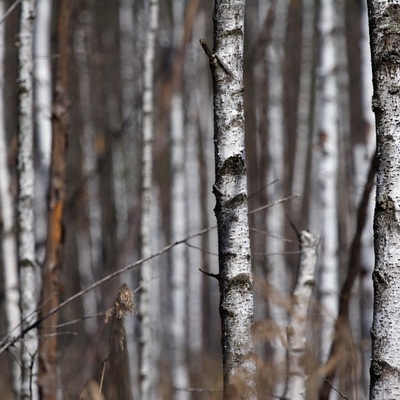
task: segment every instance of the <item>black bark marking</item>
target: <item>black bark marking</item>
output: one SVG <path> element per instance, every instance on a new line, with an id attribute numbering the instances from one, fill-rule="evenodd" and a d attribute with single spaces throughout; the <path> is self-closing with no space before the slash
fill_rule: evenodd
<path id="1" fill-rule="evenodd" d="M 226 159 L 221 168 L 221 174 L 219 175 L 225 176 L 223 175 L 236 176 L 241 176 L 245 174 L 246 170 L 245 163 L 241 155 L 237 154 Z"/>

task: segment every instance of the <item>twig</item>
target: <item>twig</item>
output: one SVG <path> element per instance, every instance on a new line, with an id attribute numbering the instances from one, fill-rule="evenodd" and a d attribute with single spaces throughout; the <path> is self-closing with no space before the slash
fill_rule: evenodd
<path id="1" fill-rule="evenodd" d="M 18 6 L 21 1 L 22 0 L 16 0 L 9 8 L 5 13 L 1 19 L 0 20 L 0 24 L 3 24 L 4 22 L 14 9 Z"/>
<path id="2" fill-rule="evenodd" d="M 224 72 L 230 76 L 232 76 L 232 74 L 228 67 L 225 64 L 216 54 L 212 53 L 204 39 L 199 39 L 200 45 L 201 45 L 209 59 L 211 64 L 215 66 L 219 65 L 224 71 Z"/>
<path id="3" fill-rule="evenodd" d="M 208 276 L 214 278 L 218 280 L 220 280 L 220 275 L 218 274 L 210 273 L 201 269 L 200 267 L 199 270 L 199 271 Z"/>
<path id="4" fill-rule="evenodd" d="M 143 258 L 120 269 L 111 274 L 108 275 L 67 299 L 51 310 L 50 310 L 48 314 L 41 317 L 27 327 L 19 334 L 14 337 L 8 339 L 0 348 L 0 354 L 16 343 L 19 340 L 24 337 L 27 332 L 36 327 L 42 322 L 52 315 L 57 312 L 75 300 L 81 297 L 85 294 L 102 285 L 112 279 L 152 259 L 160 256 L 171 250 L 175 246 L 182 244 L 195 237 L 200 236 L 216 228 L 214 227 L 210 227 L 202 230 L 184 239 L 176 241 L 171 244 L 166 246 L 161 250 L 148 257 Z"/>
<path id="5" fill-rule="evenodd" d="M 329 380 L 330 379 L 324 378 L 325 382 L 329 385 L 330 388 L 339 394 L 339 395 L 342 399 L 349 400 L 348 397 L 339 390 L 334 387 L 333 386 Z"/>
<path id="6" fill-rule="evenodd" d="M 218 392 L 222 392 L 223 389 L 216 389 L 198 388 L 183 388 L 173 387 L 175 390 L 188 392 L 201 393 Z"/>
<path id="7" fill-rule="evenodd" d="M 295 198 L 300 197 L 299 193 L 298 195 L 294 195 L 290 196 L 277 200 L 274 202 L 260 207 L 255 209 L 248 212 L 249 215 L 257 212 L 274 206 L 275 205 L 282 203 Z"/>

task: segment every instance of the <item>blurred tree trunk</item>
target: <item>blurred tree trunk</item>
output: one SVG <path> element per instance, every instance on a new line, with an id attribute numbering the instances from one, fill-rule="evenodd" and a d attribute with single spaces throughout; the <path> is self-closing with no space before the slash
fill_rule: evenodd
<path id="1" fill-rule="evenodd" d="M 216 199 L 215 211 L 218 227 L 219 272 L 218 277 L 220 288 L 220 312 L 222 328 L 222 347 L 224 386 L 224 399 L 256 399 L 256 367 L 254 358 L 255 352 L 252 330 L 254 316 L 253 293 L 253 280 L 251 270 L 247 196 L 247 183 L 245 153 L 245 135 L 243 93 L 243 57 L 245 0 L 230 1 L 221 0 L 215 2 L 213 18 L 214 24 L 214 38 L 213 55 L 202 41 L 210 60 L 214 92 L 214 134 L 215 156 L 215 175 L 216 179 L 213 189 Z"/>
<path id="2" fill-rule="evenodd" d="M 58 56 L 55 72 L 55 85 L 53 101 L 52 126 L 53 133 L 52 144 L 49 198 L 48 221 L 46 247 L 46 254 L 43 266 L 42 278 L 43 286 L 41 298 L 42 307 L 40 313 L 42 317 L 47 315 L 49 311 L 58 306 L 60 297 L 62 253 L 64 239 L 63 226 L 63 216 L 65 197 L 65 177 L 69 123 L 69 99 L 68 90 L 70 66 L 71 24 L 71 1 L 63 0 L 60 5 L 58 20 Z M 58 313 L 54 313 L 40 324 L 39 365 L 39 383 L 41 399 L 46 400 L 56 400 L 59 387 L 58 383 L 57 348 L 57 335 Z"/>
<path id="3" fill-rule="evenodd" d="M 287 166 L 285 162 L 285 153 L 284 84 L 282 71 L 284 70 L 284 58 L 281 49 L 285 44 L 285 28 L 287 24 L 288 4 L 282 1 L 272 2 L 271 5 L 273 14 L 272 21 L 271 39 L 267 50 L 265 62 L 269 64 L 268 71 L 268 118 L 268 135 L 267 140 L 268 156 L 268 175 L 264 186 L 268 185 L 268 201 L 272 203 L 284 197 L 284 188 L 286 183 L 286 176 Z M 274 327 L 276 327 L 273 342 L 273 368 L 271 372 L 273 376 L 273 393 L 279 395 L 284 389 L 284 372 L 286 368 L 286 350 L 281 338 L 285 336 L 285 331 L 287 323 L 287 311 L 283 306 L 288 294 L 288 277 L 284 255 L 285 243 L 282 239 L 285 235 L 285 208 L 283 204 L 277 204 L 266 209 L 266 224 L 269 235 L 266 242 L 268 281 L 272 286 L 275 294 L 268 296 L 269 313 Z"/>
<path id="4" fill-rule="evenodd" d="M 337 59 L 335 51 L 336 6 L 333 0 L 321 0 L 317 28 L 320 41 L 319 75 L 317 79 L 316 108 L 316 132 L 313 154 L 312 179 L 310 207 L 311 230 L 321 237 L 320 264 L 318 279 L 318 285 L 321 307 L 321 361 L 326 362 L 332 338 L 334 324 L 337 314 L 338 282 L 338 227 L 337 194 L 338 144 L 338 134 L 337 71 Z"/>
<path id="5" fill-rule="evenodd" d="M 19 326 L 20 320 L 19 296 L 18 287 L 17 248 L 15 233 L 15 219 L 14 200 L 11 191 L 11 183 L 10 174 L 7 161 L 7 141 L 5 125 L 4 85 L 5 75 L 4 62 L 5 34 L 4 23 L 0 27 L 0 80 L 2 89 L 0 93 L 0 213 L 0 219 L 2 223 L 1 246 L 1 258 L 0 262 L 3 267 L 2 274 L 4 285 L 5 305 L 7 333 L 11 336 L 17 334 L 20 330 Z M 12 353 L 11 366 L 12 383 L 15 396 L 19 399 L 20 387 L 20 366 L 19 362 L 20 354 L 15 354 L 15 349 Z M 4 0 L 0 1 L 0 15 L 4 15 L 5 5 Z M 20 345 L 16 342 L 16 350 L 20 352 Z"/>
<path id="6" fill-rule="evenodd" d="M 20 286 L 21 329 L 27 328 L 36 316 L 38 286 L 38 273 L 36 261 L 34 225 L 34 212 L 33 208 L 34 194 L 33 134 L 33 106 L 32 73 L 33 64 L 32 41 L 35 13 L 34 13 L 34 0 L 23 0 L 21 4 L 20 27 L 18 39 L 18 79 L 17 83 L 18 105 L 18 141 L 17 164 L 18 185 L 17 206 L 17 224 L 18 228 L 17 241 Z M 21 400 L 30 399 L 36 400 L 38 398 L 37 363 L 38 337 L 36 329 L 32 329 L 25 334 L 21 349 Z"/>
<path id="7" fill-rule="evenodd" d="M 99 187 L 99 178 L 97 169 L 96 146 L 96 134 L 94 122 L 94 94 L 92 88 L 90 59 L 93 55 L 93 18 L 92 1 L 86 1 L 79 15 L 77 27 L 74 33 L 74 46 L 78 79 L 80 108 L 82 121 L 80 140 L 82 151 L 82 171 L 84 183 L 84 194 L 83 198 L 84 210 L 83 217 L 76 235 L 76 242 L 78 249 L 79 272 L 81 284 L 85 287 L 93 283 L 102 263 L 101 224 L 101 217 Z M 83 299 L 84 308 L 96 313 L 98 308 L 97 292 L 93 291 L 87 294 Z M 84 324 L 88 334 L 94 334 L 98 329 L 98 321 L 94 319 L 87 319 Z"/>
<path id="8" fill-rule="evenodd" d="M 292 400 L 302 400 L 306 398 L 306 393 L 307 371 L 306 365 L 307 359 L 307 326 L 309 311 L 309 307 L 315 282 L 315 272 L 317 264 L 317 249 L 319 238 L 306 231 L 302 231 L 299 235 L 300 261 L 299 260 L 298 278 L 292 298 L 292 307 L 287 328 L 288 354 L 287 388 L 284 398 Z"/>
<path id="9" fill-rule="evenodd" d="M 374 262 L 373 225 L 375 190 L 375 186 L 371 193 L 368 208 L 368 220 L 361 239 L 362 243 L 360 266 L 360 302 L 359 306 L 360 324 L 360 341 L 367 344 L 363 348 L 361 358 L 362 377 L 360 385 L 363 389 L 364 397 L 367 397 L 369 382 L 369 367 L 371 351 L 370 329 L 372 325 L 373 295 L 373 286 L 371 277 L 373 270 Z M 364 140 L 361 153 L 364 158 L 369 154 L 374 154 L 376 150 L 375 122 L 373 113 L 370 102 L 372 98 L 373 88 L 372 82 L 371 59 L 368 26 L 368 19 L 367 4 L 361 1 L 358 18 L 361 29 L 359 44 L 361 51 L 361 68 L 362 86 L 360 97 L 364 100 L 362 109 L 363 117 L 363 126 Z M 360 165 L 356 160 L 355 164 Z M 357 169 L 361 170 L 362 166 Z"/>
<path id="10" fill-rule="evenodd" d="M 159 20 L 159 5 L 158 0 L 151 0 L 148 9 L 148 18 L 145 53 L 144 57 L 143 88 L 142 157 L 142 179 L 140 237 L 141 237 L 140 252 L 141 258 L 147 258 L 152 254 L 151 239 L 152 229 L 154 225 L 153 214 L 154 191 L 153 186 L 153 150 L 154 110 L 154 73 L 155 43 Z M 153 355 L 154 331 L 152 315 L 152 300 L 150 286 L 153 275 L 153 269 L 154 261 L 148 261 L 141 266 L 140 273 L 140 289 L 139 307 L 140 329 L 140 347 L 139 351 L 140 363 L 140 399 L 149 400 L 156 397 L 155 376 L 154 371 L 155 367 Z"/>
<path id="11" fill-rule="evenodd" d="M 52 79 L 51 35 L 52 11 L 52 2 L 45 0 L 38 0 L 36 3 L 36 20 L 34 32 L 34 107 L 35 111 L 34 115 L 35 121 L 38 166 L 35 181 L 35 232 L 37 247 L 37 258 L 42 263 L 45 255 L 45 248 L 47 223 L 47 194 L 48 190 L 51 153 L 52 127 L 51 125 Z"/>
<path id="12" fill-rule="evenodd" d="M 171 323 L 172 343 L 172 382 L 174 389 L 174 400 L 185 400 L 189 399 L 189 393 L 185 389 L 189 387 L 189 380 L 187 364 L 187 300 L 187 267 L 188 263 L 186 246 L 177 246 L 171 250 L 171 292 L 172 318 Z M 171 134 L 171 238 L 173 242 L 182 239 L 186 234 L 187 221 L 186 216 L 186 197 L 185 171 L 186 167 L 185 152 L 186 137 L 185 136 L 183 99 L 181 79 L 177 80 L 172 94 L 171 105 L 171 126 L 170 130 Z M 172 4 L 173 12 L 173 28 L 172 32 L 174 53 L 179 55 L 179 50 L 183 43 L 184 25 L 184 3 L 179 0 L 174 0 Z"/>
<path id="13" fill-rule="evenodd" d="M 373 275 L 374 289 L 374 310 L 371 334 L 372 340 L 372 353 L 370 375 L 370 400 L 377 400 L 400 397 L 399 377 L 400 363 L 400 305 L 398 301 L 400 294 L 400 178 L 400 124 L 399 120 L 400 108 L 399 90 L 400 86 L 399 30 L 398 25 L 400 17 L 400 2 L 369 0 L 368 4 L 374 92 L 372 104 L 376 119 L 377 149 L 378 164 L 377 169 L 377 187 L 374 224 L 375 258 L 375 267 Z"/>

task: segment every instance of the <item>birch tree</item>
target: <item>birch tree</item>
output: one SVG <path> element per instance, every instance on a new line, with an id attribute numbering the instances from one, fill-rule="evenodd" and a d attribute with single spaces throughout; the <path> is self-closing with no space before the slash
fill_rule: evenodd
<path id="1" fill-rule="evenodd" d="M 397 300 L 400 295 L 400 190 L 400 62 L 399 46 L 400 30 L 400 1 L 378 0 L 369 0 L 368 5 L 374 93 L 372 102 L 376 123 L 378 165 L 377 170 L 376 198 L 374 224 L 375 264 L 373 275 L 374 291 L 374 302 L 373 323 L 371 332 L 372 342 L 372 353 L 370 373 L 370 400 L 400 398 L 399 374 L 400 366 L 400 330 L 400 305 Z"/>
<path id="2" fill-rule="evenodd" d="M 217 219 L 218 231 L 219 272 L 218 277 L 220 289 L 220 313 L 222 328 L 222 348 L 224 387 L 224 399 L 256 399 L 256 369 L 254 357 L 255 348 L 252 335 L 253 315 L 253 281 L 251 271 L 247 195 L 247 183 L 245 153 L 245 135 L 243 94 L 244 88 L 243 73 L 244 22 L 245 0 L 216 0 L 214 6 L 213 20 L 214 24 L 214 44 L 212 54 L 203 39 L 201 43 L 209 58 L 213 82 L 215 166 L 215 175 L 216 179 L 213 189 L 216 200 L 215 214 Z"/>
<path id="3" fill-rule="evenodd" d="M 52 130 L 51 125 L 52 78 L 51 71 L 52 66 L 51 49 L 51 44 L 52 2 L 47 0 L 38 0 L 36 3 L 36 21 L 34 33 L 34 108 L 35 128 L 39 166 L 35 181 L 35 213 L 36 217 L 35 230 L 36 242 L 40 244 L 37 250 L 37 258 L 42 262 L 44 255 L 44 244 L 46 239 L 47 197 L 48 180 L 50 167 Z"/>
<path id="4" fill-rule="evenodd" d="M 286 399 L 299 400 L 306 398 L 306 381 L 307 377 L 306 364 L 306 338 L 308 311 L 312 295 L 312 291 L 315 283 L 314 276 L 317 263 L 317 252 L 318 238 L 306 231 L 302 231 L 299 235 L 300 247 L 300 258 L 298 276 L 298 280 L 293 294 L 292 305 L 292 309 L 290 314 L 287 332 L 288 342 L 288 372 L 287 387 L 285 397 Z"/>
<path id="5" fill-rule="evenodd" d="M 171 253 L 171 293 L 172 313 L 171 317 L 172 351 L 172 379 L 175 390 L 174 399 L 179 400 L 187 400 L 190 394 L 183 389 L 188 387 L 189 380 L 186 355 L 187 345 L 186 323 L 187 315 L 187 253 L 185 247 L 175 247 Z M 185 145 L 186 139 L 185 134 L 182 86 L 177 84 L 171 100 L 171 229 L 171 236 L 173 241 L 179 240 L 185 236 L 187 223 L 185 210 L 186 204 L 185 170 L 186 166 L 185 153 Z M 177 54 L 182 41 L 183 31 L 184 3 L 179 0 L 174 0 L 173 5 L 173 45 Z"/>
<path id="6" fill-rule="evenodd" d="M 38 272 L 35 251 L 34 216 L 33 204 L 34 194 L 33 136 L 33 108 L 32 73 L 33 62 L 32 47 L 32 41 L 34 21 L 34 0 L 23 0 L 21 4 L 20 27 L 18 39 L 18 80 L 17 84 L 18 102 L 18 141 L 17 164 L 18 185 L 17 204 L 17 224 L 18 228 L 17 241 L 17 251 L 20 286 L 21 330 L 27 327 L 35 319 L 38 289 L 37 284 L 37 276 Z M 21 399 L 31 399 L 36 400 L 38 396 L 37 373 L 37 358 L 38 342 L 37 329 L 31 329 L 25 335 L 21 350 Z"/>
<path id="7" fill-rule="evenodd" d="M 325 363 L 329 349 L 326 344 L 331 343 L 334 323 L 337 314 L 338 272 L 338 261 L 337 252 L 338 248 L 337 203 L 338 133 L 338 123 L 336 63 L 334 34 L 336 17 L 335 2 L 331 0 L 321 0 L 318 22 L 318 32 L 321 42 L 319 69 L 317 80 L 318 89 L 316 94 L 317 100 L 316 106 L 317 142 L 314 152 L 312 176 L 312 189 L 310 205 L 311 230 L 321 236 L 321 257 L 319 275 L 319 288 L 322 311 L 321 343 L 325 344 L 321 348 L 321 360 Z"/>
<path id="8" fill-rule="evenodd" d="M 283 197 L 283 189 L 285 181 L 284 136 L 285 128 L 283 102 L 284 97 L 282 71 L 284 67 L 282 49 L 284 43 L 285 29 L 287 23 L 288 3 L 281 2 L 270 2 L 273 9 L 273 26 L 271 34 L 271 38 L 266 55 L 269 66 L 268 89 L 268 100 L 269 104 L 268 111 L 268 177 L 264 185 L 268 185 L 269 182 L 274 182 L 268 189 L 268 194 L 273 202 Z M 286 310 L 281 306 L 283 297 L 287 292 L 287 276 L 285 272 L 284 257 L 280 255 L 285 251 L 283 238 L 284 234 L 284 204 L 277 204 L 266 210 L 266 223 L 271 234 L 266 242 L 266 252 L 274 256 L 268 257 L 268 280 L 277 292 L 278 296 L 269 296 L 268 303 L 270 316 L 277 328 L 277 333 L 273 343 L 273 363 L 275 367 L 274 384 L 274 395 L 282 392 L 284 370 L 286 351 L 281 339 L 284 335 L 285 327 L 287 323 Z"/>
<path id="9" fill-rule="evenodd" d="M 0 212 L 1 210 L 0 219 L 2 220 L 1 255 L 0 261 L 3 268 L 2 273 L 2 277 L 4 284 L 5 304 L 5 308 L 7 319 L 7 331 L 9 335 L 15 335 L 18 331 L 20 320 L 17 261 L 16 240 L 14 229 L 15 223 L 14 200 L 10 189 L 11 181 L 7 164 L 7 146 L 4 109 L 5 106 L 3 98 L 4 94 L 4 61 L 5 33 L 4 24 L 0 24 L 0 40 L 2 45 L 0 47 L 0 80 L 2 88 L 0 99 Z M 12 363 L 12 375 L 13 387 L 15 395 L 19 398 L 20 384 L 19 379 L 20 373 L 19 358 L 19 354 L 15 354 Z M 3 15 L 5 7 L 4 1 L 0 1 L 0 15 Z M 20 348 L 18 344 L 16 351 Z"/>
<path id="10" fill-rule="evenodd" d="M 152 151 L 154 120 L 154 107 L 153 103 L 154 95 L 154 68 L 155 46 L 156 33 L 158 28 L 159 6 L 158 0 L 152 0 L 149 4 L 148 12 L 149 20 L 144 61 L 143 103 L 142 152 L 142 201 L 140 231 L 141 239 L 141 258 L 148 258 L 151 254 L 151 238 L 153 193 L 153 162 Z M 141 273 L 140 280 L 141 288 L 139 305 L 140 327 L 140 394 L 140 398 L 144 400 L 152 398 L 154 391 L 154 367 L 152 356 L 152 348 L 153 330 L 151 324 L 151 303 L 150 282 L 152 278 L 152 268 L 153 262 L 145 262 L 141 268 Z"/>

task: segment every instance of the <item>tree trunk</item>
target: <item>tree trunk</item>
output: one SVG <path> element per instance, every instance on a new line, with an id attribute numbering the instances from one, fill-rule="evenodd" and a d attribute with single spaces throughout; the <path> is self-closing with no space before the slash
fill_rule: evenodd
<path id="1" fill-rule="evenodd" d="M 82 116 L 82 131 L 80 137 L 82 156 L 82 171 L 85 184 L 84 209 L 84 222 L 80 224 L 77 232 L 76 239 L 78 250 L 78 258 L 80 279 L 83 286 L 93 283 L 102 263 L 101 224 L 101 216 L 99 186 L 99 177 L 97 171 L 96 142 L 96 136 L 93 112 L 94 104 L 93 100 L 94 96 L 91 81 L 90 64 L 89 60 L 93 52 L 92 48 L 93 40 L 93 15 L 90 9 L 91 3 L 87 2 L 79 14 L 77 27 L 74 33 L 74 45 L 78 78 L 80 111 Z M 96 313 L 98 306 L 98 297 L 95 290 L 83 298 L 84 308 Z M 98 329 L 98 321 L 94 319 L 87 319 L 84 324 L 89 335 L 93 335 Z"/>
<path id="2" fill-rule="evenodd" d="M 46 247 L 46 254 L 43 266 L 43 286 L 41 302 L 41 317 L 46 316 L 48 312 L 59 305 L 63 239 L 63 215 L 65 196 L 65 179 L 67 144 L 69 125 L 69 103 L 68 94 L 70 47 L 70 27 L 71 5 L 69 0 L 63 0 L 60 7 L 58 26 L 58 48 L 59 56 L 56 67 L 55 86 L 53 102 L 52 125 L 53 134 L 50 178 L 48 220 Z M 46 400 L 56 400 L 58 389 L 57 354 L 57 335 L 58 313 L 54 313 L 40 324 L 39 368 L 39 383 L 41 399 Z"/>
<path id="3" fill-rule="evenodd" d="M 148 11 L 148 27 L 144 60 L 143 93 L 143 117 L 142 140 L 142 188 L 140 233 L 141 237 L 141 258 L 147 258 L 152 254 L 151 243 L 151 235 L 153 223 L 152 211 L 153 199 L 153 140 L 154 118 L 154 61 L 156 32 L 158 28 L 159 5 L 157 0 L 151 0 Z M 153 398 L 155 391 L 154 372 L 155 366 L 153 362 L 152 343 L 154 336 L 154 327 L 152 327 L 151 308 L 152 301 L 150 287 L 154 262 L 148 261 L 141 266 L 140 275 L 140 283 L 141 287 L 139 305 L 140 329 L 140 382 L 140 399 L 147 400 Z"/>
<path id="4" fill-rule="evenodd" d="M 253 319 L 253 281 L 251 271 L 249 229 L 248 223 L 247 182 L 245 158 L 245 133 L 243 95 L 243 66 L 244 22 L 245 0 L 220 0 L 215 2 L 213 18 L 214 22 L 214 53 L 210 52 L 204 41 L 201 41 L 210 59 L 213 82 L 214 98 L 214 124 L 215 170 L 216 180 L 213 189 L 216 199 L 215 213 L 217 218 L 218 232 L 220 302 L 220 312 L 222 327 L 222 344 L 224 387 L 224 399 L 256 399 L 256 369 L 254 355 L 255 350 L 252 333 Z"/>
<path id="5" fill-rule="evenodd" d="M 307 373 L 306 366 L 307 352 L 306 354 L 308 312 L 313 290 L 315 283 L 314 277 L 317 263 L 317 249 L 319 238 L 306 231 L 302 231 L 299 236 L 300 248 L 300 258 L 297 283 L 293 295 L 292 304 L 292 308 L 287 329 L 288 349 L 288 371 L 287 388 L 285 398 L 292 400 L 301 400 L 306 398 L 306 389 Z"/>
<path id="6" fill-rule="evenodd" d="M 51 153 L 52 127 L 51 128 L 52 86 L 52 67 L 51 48 L 52 2 L 45 0 L 38 0 L 36 3 L 36 21 L 34 33 L 34 102 L 35 114 L 34 112 L 38 162 L 37 173 L 35 179 L 35 234 L 37 246 L 36 250 L 38 261 L 43 262 L 45 251 L 45 247 L 47 223 L 47 195 Z"/>
<path id="7" fill-rule="evenodd" d="M 0 27 L 0 80 L 2 88 L 0 95 L 0 207 L 2 226 L 0 258 L 3 267 L 2 276 L 5 300 L 5 311 L 7 318 L 7 331 L 8 335 L 13 336 L 19 332 L 20 314 L 19 302 L 16 240 L 14 228 L 15 222 L 14 199 L 12 195 L 10 174 L 7 163 L 7 142 L 5 124 L 4 105 L 4 78 L 5 80 L 4 67 L 5 27 L 3 23 Z M 14 354 L 20 352 L 20 347 L 17 343 L 11 361 L 11 371 L 14 394 L 19 399 L 20 385 L 20 371 L 19 354 Z M 5 1 L 0 1 L 0 15 L 4 15 Z"/>
<path id="8" fill-rule="evenodd" d="M 377 187 L 374 222 L 375 266 L 373 274 L 374 292 L 374 304 L 373 323 L 371 331 L 372 343 L 372 353 L 370 375 L 370 399 L 374 400 L 379 399 L 400 398 L 399 376 L 400 360 L 400 305 L 397 300 L 400 295 L 400 173 L 400 124 L 398 116 L 400 112 L 400 68 L 399 45 L 400 36 L 398 25 L 400 18 L 400 1 L 369 0 L 368 4 L 374 92 L 372 103 L 376 121 L 378 167 L 377 165 Z"/>
<path id="9" fill-rule="evenodd" d="M 20 27 L 18 42 L 18 80 L 17 84 L 18 102 L 18 144 L 17 165 L 18 183 L 17 206 L 17 224 L 18 228 L 17 245 L 20 286 L 21 330 L 33 323 L 36 316 L 37 295 L 38 291 L 37 282 L 37 269 L 35 249 L 34 218 L 33 202 L 34 198 L 33 132 L 33 108 L 32 75 L 33 58 L 32 49 L 32 40 L 34 20 L 34 0 L 23 0 L 21 4 Z M 37 329 L 31 329 L 25 335 L 21 348 L 21 399 L 37 400 L 38 396 L 37 375 L 37 361 L 36 357 L 38 346 Z"/>
<path id="10" fill-rule="evenodd" d="M 280 51 L 285 42 L 285 27 L 287 23 L 288 3 L 281 1 L 271 5 L 273 11 L 271 38 L 266 54 L 268 66 L 268 99 L 267 124 L 268 128 L 267 147 L 268 170 L 267 181 L 262 183 L 264 188 L 271 182 L 275 182 L 268 187 L 268 201 L 273 202 L 283 197 L 283 193 L 286 178 L 285 173 L 285 134 L 286 130 L 284 116 L 284 89 L 282 72 L 284 64 Z M 275 386 L 271 389 L 274 395 L 280 394 L 284 389 L 284 381 L 283 372 L 286 368 L 286 350 L 281 339 L 285 334 L 285 328 L 287 324 L 287 311 L 281 306 L 288 293 L 288 275 L 285 270 L 285 260 L 282 255 L 285 251 L 285 243 L 282 239 L 284 235 L 285 219 L 285 209 L 283 204 L 277 204 L 266 210 L 266 225 L 271 236 L 267 237 L 266 246 L 268 273 L 267 278 L 278 295 L 268 296 L 269 317 L 277 327 L 277 331 L 272 343 L 273 349 L 273 381 Z"/>
<path id="11" fill-rule="evenodd" d="M 317 81 L 316 108 L 316 144 L 314 142 L 312 174 L 312 187 L 310 207 L 311 230 L 321 237 L 321 246 L 319 276 L 319 292 L 321 307 L 321 361 L 326 362 L 332 338 L 334 324 L 337 314 L 338 282 L 338 234 L 337 191 L 338 146 L 337 71 L 337 60 L 334 37 L 336 15 L 335 2 L 331 0 L 322 0 L 320 6 L 318 21 L 318 32 L 321 42 L 320 46 L 319 77 Z"/>

